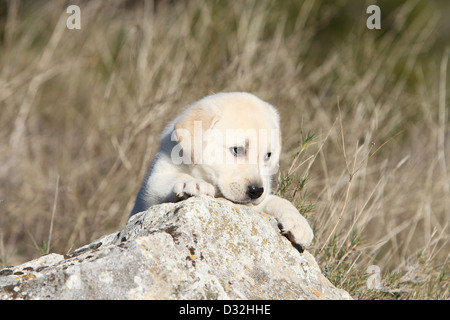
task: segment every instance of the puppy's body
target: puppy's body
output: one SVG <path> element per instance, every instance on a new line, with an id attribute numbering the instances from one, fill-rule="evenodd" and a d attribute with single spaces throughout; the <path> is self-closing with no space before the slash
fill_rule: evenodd
<path id="1" fill-rule="evenodd" d="M 279 115 L 273 106 L 248 93 L 221 93 L 206 97 L 193 104 L 167 126 L 161 138 L 161 146 L 149 170 L 138 194 L 131 215 L 141 212 L 156 204 L 168 202 L 175 202 L 190 196 L 205 195 L 225 198 L 235 203 L 251 206 L 276 218 L 279 224 L 291 241 L 304 247 L 309 245 L 313 238 L 313 233 L 307 221 L 289 201 L 271 194 L 272 175 L 277 171 L 281 147 Z"/>

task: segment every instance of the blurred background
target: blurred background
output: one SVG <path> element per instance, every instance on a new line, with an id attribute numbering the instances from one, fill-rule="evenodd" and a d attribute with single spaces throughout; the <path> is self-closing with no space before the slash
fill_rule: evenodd
<path id="1" fill-rule="evenodd" d="M 450 40 L 450 2 L 445 0 L 377 1 L 326 0 L 284 1 L 248 0 L 244 1 L 158 0 L 35 1 L 1 0 L 0 5 L 0 267 L 19 264 L 50 252 L 65 253 L 124 226 L 149 164 L 158 148 L 160 133 L 170 119 L 191 103 L 209 94 L 224 91 L 248 91 L 276 106 L 282 117 L 283 150 L 277 193 L 293 201 L 315 229 L 315 240 L 311 249 L 324 272 L 334 284 L 347 290 L 356 298 L 445 299 L 450 298 L 448 273 L 450 202 L 449 60 Z M 381 10 L 381 30 L 366 28 L 367 6 L 377 4 Z M 377 290 L 367 290 L 368 265 L 378 265 L 382 273 L 382 287 Z M 66 10 L 72 3 L 80 7 L 81 29 L 68 29 L 65 24 L 70 15 Z"/>

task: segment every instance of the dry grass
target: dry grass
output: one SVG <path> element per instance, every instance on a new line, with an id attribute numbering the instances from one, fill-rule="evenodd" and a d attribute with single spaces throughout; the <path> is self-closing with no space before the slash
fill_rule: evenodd
<path id="1" fill-rule="evenodd" d="M 55 1 L 10 1 L 0 5 L 0 258 L 3 265 L 18 264 L 50 251 L 64 253 L 117 228 L 125 223 L 148 165 L 158 146 L 159 134 L 167 121 L 188 104 L 212 92 L 241 90 L 251 92 L 277 106 L 282 114 L 284 150 L 279 181 L 279 193 L 293 200 L 314 226 L 316 238 L 312 249 L 324 271 L 333 282 L 360 298 L 402 298 L 449 299 L 448 270 L 450 200 L 449 181 L 450 141 L 448 113 L 449 95 L 448 39 L 450 7 L 446 1 L 377 2 L 382 11 L 382 30 L 369 30 L 365 27 L 367 3 L 351 1 L 305 1 L 301 2 L 243 1 L 175 1 L 169 4 L 160 1 L 80 1 L 82 30 L 67 30 L 64 3 Z M 366 268 L 376 264 L 382 272 L 382 289 L 368 291 Z"/>

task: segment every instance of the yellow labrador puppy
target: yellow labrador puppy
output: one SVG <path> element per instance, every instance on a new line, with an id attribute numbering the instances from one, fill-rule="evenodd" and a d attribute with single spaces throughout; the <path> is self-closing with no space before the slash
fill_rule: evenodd
<path id="1" fill-rule="evenodd" d="M 256 210 L 267 213 L 276 219 L 282 232 L 296 245 L 307 247 L 313 239 L 313 231 L 306 220 L 289 201 L 271 194 L 272 175 L 277 172 L 281 148 L 280 121 L 278 113 L 274 107 L 249 93 L 234 92 L 210 95 L 193 104 L 171 122 L 162 135 L 160 148 L 149 170 L 138 194 L 131 215 L 144 211 L 153 205 L 168 202 L 175 202 L 190 196 L 207 195 L 213 197 L 222 197 L 238 204 L 251 206 Z"/>

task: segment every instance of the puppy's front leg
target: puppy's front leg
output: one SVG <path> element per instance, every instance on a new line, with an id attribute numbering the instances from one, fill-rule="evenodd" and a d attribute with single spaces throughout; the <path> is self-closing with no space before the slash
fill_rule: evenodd
<path id="1" fill-rule="evenodd" d="M 138 194 L 135 205 L 132 211 L 131 215 L 141 212 L 156 204 L 171 202 L 176 202 L 187 198 L 191 196 L 204 195 L 208 195 L 214 197 L 215 193 L 215 188 L 210 184 L 201 179 L 197 179 L 187 174 L 176 172 L 168 172 L 156 174 L 150 172 L 150 173 L 144 182 Z"/>
<path id="2" fill-rule="evenodd" d="M 184 199 L 191 196 L 207 195 L 213 197 L 215 196 L 215 190 L 214 186 L 208 183 L 201 179 L 197 179 L 189 176 L 185 176 L 185 177 L 177 179 L 176 183 L 174 185 L 173 189 L 173 193 L 177 199 Z"/>
<path id="3" fill-rule="evenodd" d="M 276 219 L 283 234 L 285 234 L 292 243 L 300 245 L 303 249 L 304 248 L 310 245 L 314 237 L 312 229 L 307 221 L 298 211 L 292 203 L 287 200 L 274 195 L 268 195 L 266 198 L 256 209 L 260 210 L 272 216 Z"/>

